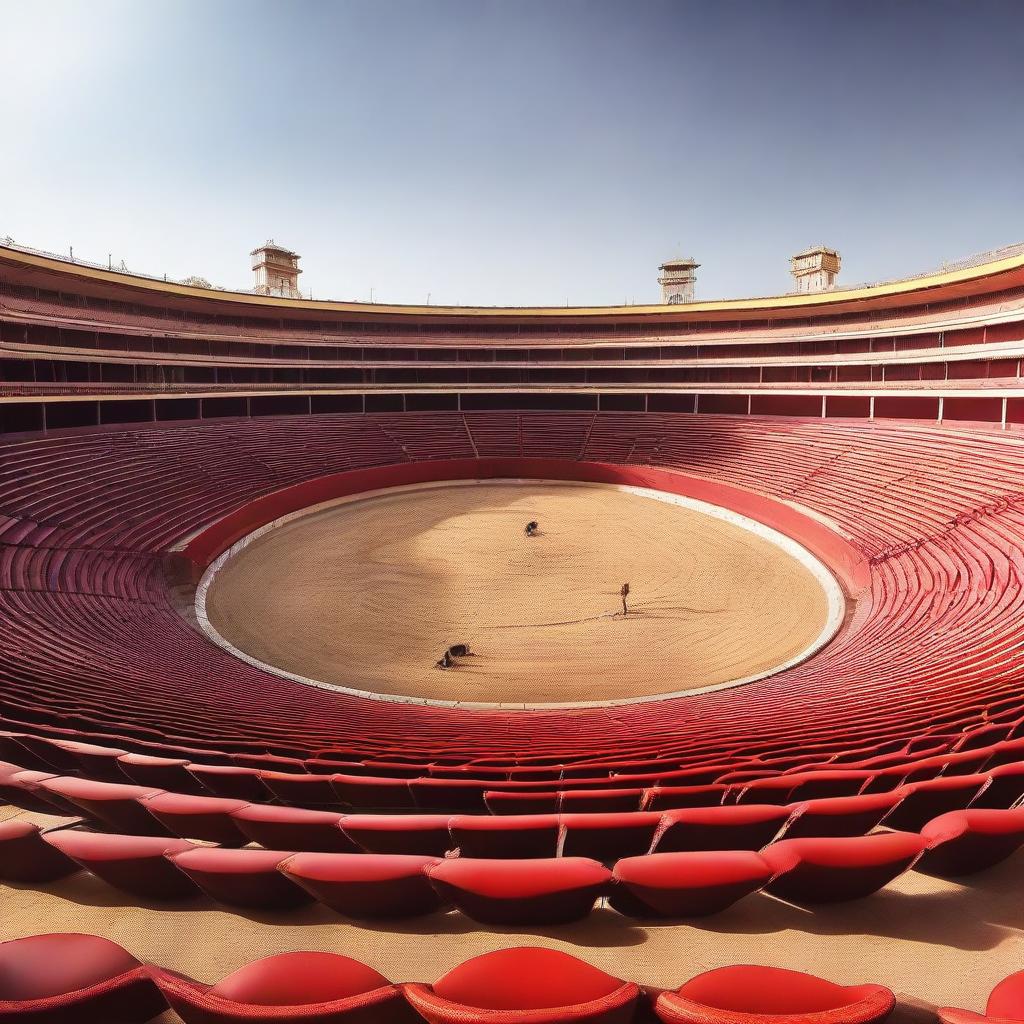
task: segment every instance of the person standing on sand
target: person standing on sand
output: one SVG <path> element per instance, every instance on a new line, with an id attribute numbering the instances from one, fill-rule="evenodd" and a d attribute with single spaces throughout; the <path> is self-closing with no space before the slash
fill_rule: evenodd
<path id="1" fill-rule="evenodd" d="M 627 598 L 630 593 L 630 585 L 628 582 L 623 584 L 620 590 L 620 595 L 622 602 L 622 611 L 623 615 L 628 615 Z"/>

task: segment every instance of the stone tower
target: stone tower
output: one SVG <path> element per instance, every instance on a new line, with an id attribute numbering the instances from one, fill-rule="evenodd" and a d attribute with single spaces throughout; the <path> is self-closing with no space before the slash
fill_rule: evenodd
<path id="1" fill-rule="evenodd" d="M 796 292 L 801 293 L 815 293 L 833 289 L 841 266 L 841 256 L 836 250 L 823 246 L 815 246 L 801 252 L 791 258 L 791 272 L 796 282 Z"/>
<path id="2" fill-rule="evenodd" d="M 252 266 L 255 276 L 255 293 L 290 298 L 301 298 L 298 286 L 298 276 L 302 271 L 298 268 L 299 254 L 275 244 L 272 239 L 263 246 L 252 251 Z"/>
<path id="3" fill-rule="evenodd" d="M 662 263 L 659 268 L 662 273 L 658 279 L 662 287 L 662 303 L 667 304 L 693 303 L 697 269 L 701 265 L 689 257 L 681 257 Z"/>

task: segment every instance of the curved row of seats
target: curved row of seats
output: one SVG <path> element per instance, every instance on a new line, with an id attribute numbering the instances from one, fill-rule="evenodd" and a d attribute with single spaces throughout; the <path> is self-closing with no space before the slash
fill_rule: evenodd
<path id="1" fill-rule="evenodd" d="M 940 745 L 995 723 L 1016 729 L 1021 712 L 1016 683 L 1023 657 L 1014 631 L 1024 597 L 1021 576 L 1024 511 L 1019 510 L 1020 435 L 878 422 L 869 424 L 650 414 L 436 414 L 232 422 L 61 438 L 0 447 L 0 669 L 8 729 L 91 740 L 150 755 L 190 749 L 190 760 L 223 749 L 309 760 L 343 751 L 348 760 L 392 763 L 380 776 L 406 778 L 402 765 L 487 763 L 497 768 L 649 759 L 680 769 L 714 758 L 725 771 L 779 772 L 771 757 L 826 761 L 894 743 L 896 748 L 935 737 Z M 394 704 L 315 690 L 261 672 L 228 656 L 179 618 L 160 572 L 162 554 L 188 533 L 270 490 L 346 468 L 472 454 L 558 457 L 665 466 L 781 496 L 839 525 L 871 561 L 872 584 L 842 632 L 814 660 L 743 688 L 644 705 L 516 714 Z"/>
<path id="2" fill-rule="evenodd" d="M 492 769 L 475 765 L 453 768 L 394 762 L 341 762 L 326 758 L 303 760 L 221 753 L 214 763 L 128 753 L 121 749 L 22 733 L 0 732 L 0 753 L 12 760 L 0 763 L 0 782 L 14 795 L 43 781 L 85 775 L 93 785 L 96 799 L 119 798 L 119 784 L 127 800 L 140 788 L 254 803 L 325 809 L 386 810 L 414 813 L 443 811 L 498 815 L 634 812 L 653 814 L 671 809 L 753 804 L 786 805 L 831 798 L 893 794 L 901 804 L 883 809 L 900 817 L 901 824 L 975 802 L 982 806 L 1008 807 L 1024 794 L 1024 738 L 997 739 L 1017 732 L 1015 727 L 994 727 L 961 736 L 954 744 L 943 743 L 855 760 L 792 764 L 792 760 L 747 761 L 741 771 L 718 763 L 675 768 L 667 764 L 624 762 L 558 768 Z M 534 777 L 537 773 L 562 775 L 557 781 Z M 866 812 L 876 808 L 867 803 L 853 806 Z M 23 777 L 18 772 L 28 769 L 37 774 Z"/>
<path id="3" fill-rule="evenodd" d="M 288 952 L 253 961 L 214 983 L 199 981 L 175 971 L 141 961 L 111 940 L 88 934 L 58 933 L 29 936 L 0 944 L 0 1017 L 7 1021 L 77 1024 L 89 1019 L 144 1024 L 172 1007 L 186 1024 L 436 1024 L 583 1024 L 624 1024 L 654 1018 L 668 1024 L 820 1024 L 879 1024 L 897 1007 L 896 995 L 877 983 L 842 986 L 802 972 L 754 965 L 726 966 L 699 974 L 674 989 L 661 989 L 616 978 L 558 949 L 518 947 L 487 953 L 464 962 L 433 982 L 395 983 L 359 960 L 331 952 Z M 992 990 L 984 1014 L 946 1006 L 937 1010 L 941 1024 L 976 1024 L 1024 1021 L 1024 970 L 1005 979 Z"/>
<path id="4" fill-rule="evenodd" d="M 153 964 L 143 963 L 114 942 L 94 935 L 60 933 L 24 937 L 0 944 L 0 1018 L 14 1022 L 45 1021 L 49 1024 L 78 1024 L 85 1020 L 115 1020 L 122 1024 L 144 1024 L 171 1006 L 186 1024 L 418 1024 L 566 1024 L 620 1024 L 647 1019 L 651 1012 L 666 1024 L 761 1024 L 766 1018 L 781 1024 L 874 1024 L 885 1019 L 897 1005 L 893 991 L 876 984 L 842 986 L 808 974 L 764 966 L 727 966 L 699 974 L 674 989 L 659 989 L 616 978 L 564 952 L 540 947 L 517 947 L 484 954 L 464 962 L 433 983 L 411 982 L 396 984 L 358 960 L 330 952 L 289 952 L 254 961 L 211 984 Z M 1020 1020 L 1022 1001 L 1020 976 L 1001 984 L 990 1002 L 989 1012 Z M 948 1010 L 947 1024 L 968 1024 L 961 1011 Z"/>
<path id="5" fill-rule="evenodd" d="M 813 799 L 791 804 L 745 804 L 689 807 L 651 812 L 542 813 L 511 816 L 431 814 L 353 814 L 164 791 L 151 788 L 64 777 L 0 766 L 0 795 L 22 809 L 87 817 L 106 829 L 142 835 L 171 835 L 237 847 L 253 842 L 268 848 L 298 848 L 318 852 L 404 853 L 439 857 L 454 849 L 478 858 L 587 856 L 606 861 L 643 853 L 735 849 L 758 850 L 777 839 L 852 837 L 866 834 L 881 824 L 890 829 L 916 831 L 942 813 L 959 810 L 1006 809 L 1017 805 L 1024 793 L 1024 763 L 996 767 L 989 775 L 952 776 L 907 784 L 894 790 L 857 796 Z"/>
<path id="6" fill-rule="evenodd" d="M 865 898 L 911 868 L 942 877 L 962 877 L 993 867 L 1024 845 L 1024 809 L 951 811 L 926 823 L 919 833 L 893 831 L 829 838 L 781 838 L 774 843 L 619 856 L 611 870 L 595 859 L 578 856 L 519 858 L 477 858 L 458 850 L 431 854 L 403 852 L 289 852 L 279 848 L 236 848 L 202 844 L 191 839 L 147 834 L 115 834 L 64 827 L 44 830 L 24 820 L 0 821 L 0 880 L 29 884 L 53 881 L 83 868 L 122 891 L 147 900 L 177 900 L 206 895 L 226 905 L 264 909 L 287 909 L 315 899 L 344 916 L 362 919 L 408 917 L 452 905 L 476 921 L 493 924 L 558 924 L 586 917 L 601 896 L 624 915 L 636 917 L 689 917 L 717 913 L 758 889 L 800 906 Z"/>

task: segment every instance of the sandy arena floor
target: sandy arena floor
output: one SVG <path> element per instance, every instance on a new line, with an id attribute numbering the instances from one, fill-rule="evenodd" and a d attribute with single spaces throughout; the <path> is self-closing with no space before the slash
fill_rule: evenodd
<path id="1" fill-rule="evenodd" d="M 604 486 L 500 483 L 403 491 L 340 504 L 292 521 L 256 540 L 217 572 L 207 597 L 207 613 L 216 630 L 234 646 L 265 663 L 305 677 L 370 691 L 453 701 L 528 703 L 610 700 L 706 687 L 767 672 L 804 651 L 823 629 L 828 611 L 825 593 L 810 571 L 776 545 L 738 526 L 696 511 Z M 448 644 L 469 643 L 475 655 L 447 672 L 433 666 Z M 619 590 L 623 582 L 631 583 L 630 613 L 621 616 Z M 528 540 L 522 531 L 529 520 L 540 522 L 540 535 Z"/>
<path id="2" fill-rule="evenodd" d="M 376 927 L 349 922 L 321 906 L 276 913 L 238 912 L 206 900 L 144 905 L 84 872 L 37 889 L 0 883 L 0 940 L 53 931 L 78 931 L 111 937 L 139 956 L 210 982 L 261 956 L 296 949 L 337 951 L 364 961 L 392 979 L 432 981 L 462 961 L 483 952 L 526 944 L 562 949 L 613 974 L 656 986 L 673 987 L 701 971 L 728 964 L 755 963 L 807 971 L 840 983 L 877 982 L 891 987 L 901 998 L 894 1024 L 935 1021 L 927 1006 L 954 1005 L 981 1011 L 992 986 L 1024 965 L 1024 863 L 1024 852 L 961 885 L 910 872 L 868 899 L 808 911 L 756 893 L 721 914 L 691 924 L 638 922 L 601 907 L 583 922 L 529 932 L 479 926 L 456 912 L 440 913 Z M 17 815 L 45 824 L 59 821 L 0 805 L 0 820 Z M 159 1024 L 179 1021 L 168 1011 Z"/>

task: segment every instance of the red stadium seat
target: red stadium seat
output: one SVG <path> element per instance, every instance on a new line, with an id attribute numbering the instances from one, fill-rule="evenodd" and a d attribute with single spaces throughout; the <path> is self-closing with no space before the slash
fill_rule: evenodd
<path id="1" fill-rule="evenodd" d="M 166 859 L 166 854 L 174 854 L 195 848 L 193 843 L 181 839 L 147 836 L 116 835 L 69 829 L 50 833 L 45 837 L 49 846 L 114 887 L 148 900 L 172 900 L 193 898 L 202 894 L 197 886 Z"/>
<path id="2" fill-rule="evenodd" d="M 772 840 L 790 817 L 791 811 L 781 805 L 749 805 L 696 808 L 684 808 L 666 811 L 654 843 L 653 852 L 661 853 L 670 852 L 721 850 L 759 850 Z"/>
<path id="3" fill-rule="evenodd" d="M 637 985 L 614 978 L 564 952 L 544 948 L 518 947 L 483 954 L 461 964 L 432 985 L 413 983 L 404 986 L 406 995 L 413 1008 L 430 1024 L 628 1024 L 633 1019 L 641 992 Z"/>
<path id="4" fill-rule="evenodd" d="M 982 1024 L 1000 1022 L 1015 1022 L 1024 1021 L 1024 970 L 1010 975 L 994 987 L 988 999 L 985 1013 L 980 1013 L 949 1007 L 938 1007 L 937 1012 L 939 1020 L 944 1024 Z"/>
<path id="5" fill-rule="evenodd" d="M 452 842 L 464 857 L 498 859 L 549 858 L 555 856 L 559 830 L 559 818 L 557 814 L 489 816 L 484 815 L 454 816 L 449 820 L 449 829 Z"/>
<path id="6" fill-rule="evenodd" d="M 989 777 L 984 775 L 967 775 L 940 778 L 913 783 L 898 788 L 895 792 L 900 801 L 882 821 L 885 826 L 892 829 L 908 831 L 918 831 L 931 819 L 949 811 L 967 807 L 989 784 Z"/>
<path id="7" fill-rule="evenodd" d="M 109 783 L 68 777 L 57 777 L 39 783 L 44 790 L 69 801 L 78 807 L 88 816 L 97 819 L 113 830 L 129 834 L 160 836 L 169 835 L 166 827 L 149 813 L 143 801 L 160 794 L 161 790 L 126 784 Z"/>
<path id="8" fill-rule="evenodd" d="M 991 781 L 970 804 L 971 808 L 1007 809 L 1016 805 L 1024 796 L 1024 761 L 999 765 L 987 770 L 986 773 Z"/>
<path id="9" fill-rule="evenodd" d="M 36 935 L 0 943 L 0 1020 L 46 1024 L 83 1024 L 87 1022 L 127 1024 L 143 1024 L 162 1012 L 166 1004 L 144 967 L 136 959 L 115 943 L 99 936 L 69 933 Z"/>
<path id="10" fill-rule="evenodd" d="M 987 809 L 972 809 L 949 812 L 930 821 L 920 831 L 928 846 L 914 866 L 916 870 L 942 877 L 956 877 L 972 874 L 989 868 L 1011 856 L 1024 842 L 1024 807 L 1011 810 Z"/>
<path id="11" fill-rule="evenodd" d="M 343 816 L 338 812 L 256 804 L 247 804 L 230 813 L 230 817 L 247 838 L 269 849 L 289 849 L 313 852 L 358 852 L 359 847 L 348 838 L 338 826 Z"/>
<path id="12" fill-rule="evenodd" d="M 243 801 L 221 798 L 169 793 L 163 793 L 144 800 L 143 805 L 165 828 L 170 835 L 215 843 L 225 846 L 241 846 L 247 844 L 248 838 L 231 815 L 248 805 Z"/>
<path id="13" fill-rule="evenodd" d="M 54 792 L 49 792 L 42 787 L 43 782 L 61 777 L 49 772 L 23 769 L 16 765 L 1 765 L 0 770 L 0 801 L 32 812 L 78 816 L 82 814 L 82 809 Z"/>
<path id="14" fill-rule="evenodd" d="M 442 858 L 452 845 L 449 829 L 449 815 L 426 815 L 420 814 L 394 815 L 345 815 L 340 827 L 356 849 L 362 849 L 372 853 L 391 854 L 407 854 Z"/>
<path id="15" fill-rule="evenodd" d="M 763 849 L 762 855 L 773 870 L 774 878 L 765 888 L 771 894 L 797 904 L 837 902 L 861 898 L 874 892 L 911 867 L 927 843 L 918 834 L 893 832 L 857 837 L 783 840 Z"/>
<path id="16" fill-rule="evenodd" d="M 531 815 L 554 814 L 558 811 L 560 804 L 560 793 L 554 790 L 533 792 L 501 791 L 487 790 L 484 795 L 486 807 L 492 815 L 512 815 L 516 816 Z"/>
<path id="17" fill-rule="evenodd" d="M 190 762 L 184 758 L 174 758 L 132 753 L 127 753 L 117 758 L 119 769 L 128 780 L 136 785 L 147 786 L 179 793 L 202 794 L 209 795 L 209 792 L 187 768 Z"/>
<path id="18" fill-rule="evenodd" d="M 342 802 L 329 776 L 319 775 L 299 774 L 294 772 L 262 770 L 259 774 L 259 778 L 276 799 L 284 803 L 302 806 L 329 807 L 341 806 Z"/>
<path id="19" fill-rule="evenodd" d="M 287 852 L 258 849 L 196 848 L 178 853 L 167 854 L 168 858 L 175 867 L 186 874 L 195 884 L 214 900 L 228 905 L 262 909 L 290 909 L 310 902 L 310 894 L 278 872 L 278 865 L 293 855 Z"/>
<path id="20" fill-rule="evenodd" d="M 589 813 L 609 813 L 637 811 L 645 790 L 639 788 L 605 789 L 561 791 L 559 801 L 559 810 L 566 814 Z"/>
<path id="21" fill-rule="evenodd" d="M 594 861 L 578 857 L 562 857 L 557 859 L 495 860 L 454 859 L 439 862 L 427 870 L 428 877 L 445 902 L 451 902 L 470 918 L 489 924 L 558 924 L 580 919 L 590 913 L 596 899 L 606 891 L 612 873 Z"/>
<path id="22" fill-rule="evenodd" d="M 645 790 L 641 805 L 641 810 L 665 810 L 679 808 L 716 806 L 722 803 L 731 787 L 717 784 L 707 784 L 703 785 L 677 786 L 656 786 Z"/>
<path id="23" fill-rule="evenodd" d="M 722 911 L 746 895 L 759 889 L 769 881 L 773 873 L 769 865 L 759 854 L 748 851 L 709 851 L 654 854 L 621 859 L 613 869 L 614 884 L 608 900 L 618 912 L 635 917 L 657 916 L 671 918 L 709 915 Z"/>
<path id="24" fill-rule="evenodd" d="M 317 900 L 344 916 L 360 919 L 399 918 L 428 913 L 441 907 L 442 901 L 424 873 L 426 869 L 438 863 L 436 858 L 400 855 L 299 853 L 279 864 L 279 870 L 290 880 L 303 888 Z"/>
<path id="25" fill-rule="evenodd" d="M 399 987 L 358 961 L 330 952 L 288 952 L 253 961 L 211 986 L 169 971 L 157 971 L 154 977 L 164 997 L 186 1024 L 368 1024 L 414 1024 L 417 1019 Z"/>
<path id="26" fill-rule="evenodd" d="M 782 839 L 839 837 L 865 835 L 877 826 L 899 801 L 900 797 L 894 792 L 811 800 L 789 806 L 792 814 L 780 835 Z"/>
<path id="27" fill-rule="evenodd" d="M 657 998 L 655 1007 L 658 1017 L 667 1024 L 763 1024 L 767 1021 L 779 1024 L 870 1024 L 884 1020 L 895 1008 L 895 996 L 890 990 L 878 985 L 840 986 L 808 974 L 778 968 L 754 966 L 734 966 L 721 968 L 697 976 L 673 992 L 663 992 Z"/>
<path id="28" fill-rule="evenodd" d="M 39 826 L 24 820 L 12 819 L 0 823 L 0 880 L 27 883 L 35 883 L 56 880 L 79 870 L 79 865 L 67 857 L 47 841 Z M 53 837 L 59 832 L 52 832 Z"/>
<path id="29" fill-rule="evenodd" d="M 614 861 L 622 857 L 638 856 L 649 851 L 662 817 L 661 812 L 626 812 L 622 813 L 560 814 L 559 855 L 587 857 L 604 862 Z"/>
<path id="30" fill-rule="evenodd" d="M 221 765 L 190 763 L 187 769 L 189 773 L 202 788 L 202 792 L 224 799 L 239 800 L 247 802 L 265 802 L 271 799 L 271 792 L 263 781 L 259 769 L 234 765 Z"/>

